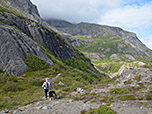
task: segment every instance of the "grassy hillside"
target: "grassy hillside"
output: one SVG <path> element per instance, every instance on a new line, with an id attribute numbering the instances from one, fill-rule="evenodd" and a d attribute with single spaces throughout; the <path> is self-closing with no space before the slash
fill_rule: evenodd
<path id="1" fill-rule="evenodd" d="M 124 44 L 122 43 L 126 42 L 121 38 L 117 37 L 113 37 L 111 38 L 110 36 L 108 37 L 99 36 L 94 38 L 89 38 L 89 39 L 81 37 L 76 37 L 82 40 L 88 41 L 88 43 L 87 44 L 83 44 L 79 46 L 76 45 L 76 49 L 77 48 L 83 52 L 92 53 L 106 54 L 107 58 L 111 56 L 110 55 L 114 53 L 118 53 L 118 43 Z M 108 53 L 104 53 L 108 48 L 110 49 Z M 128 47 L 130 45 L 128 44 L 129 45 L 125 45 L 124 49 Z"/>
<path id="2" fill-rule="evenodd" d="M 104 36 L 100 35 L 100 36 L 93 38 L 87 38 L 84 36 L 66 36 L 68 37 L 72 37 L 72 39 L 71 41 L 73 46 L 79 50 L 87 56 L 88 56 L 88 58 L 92 60 L 92 62 L 96 67 L 99 71 L 103 71 L 106 73 L 113 73 L 118 72 L 118 71 L 122 65 L 124 65 L 132 67 L 137 66 L 141 66 L 137 64 L 141 61 L 147 64 L 147 65 L 149 64 L 151 60 L 150 58 L 134 57 L 135 50 L 131 45 L 130 43 L 119 37 L 115 36 Z M 111 56 L 113 55 L 117 55 L 116 58 L 112 58 Z M 103 69 L 106 67 L 106 68 L 104 71 Z M 75 39 L 74 41 L 72 40 Z"/>
<path id="3" fill-rule="evenodd" d="M 27 56 L 26 61 L 26 62 L 29 67 L 28 72 L 20 76 L 16 76 L 1 72 L 0 75 L 0 110 L 7 108 L 10 108 L 8 109 L 14 108 L 25 105 L 43 98 L 43 89 L 41 86 L 43 82 L 46 77 L 50 78 L 50 79 L 54 77 L 59 73 L 61 73 L 60 77 L 56 80 L 55 85 L 60 91 L 60 92 L 65 91 L 72 91 L 76 89 L 78 87 L 83 87 L 87 85 L 100 83 L 101 79 L 98 75 L 94 73 L 90 73 L 88 70 L 84 71 L 84 69 L 80 69 L 84 66 L 80 66 L 82 61 L 81 60 L 79 64 L 78 60 L 77 63 L 79 66 L 77 68 L 68 63 L 68 61 L 61 61 L 61 60 L 54 57 L 51 53 L 47 52 L 48 56 L 53 60 L 54 64 L 55 62 L 54 66 L 48 66 L 43 59 L 40 58 L 36 56 L 32 55 Z M 67 86 L 68 87 L 61 86 L 58 84 L 60 81 L 66 84 Z M 72 60 L 68 60 L 71 63 Z M 76 63 L 76 62 L 72 62 L 75 63 Z"/>

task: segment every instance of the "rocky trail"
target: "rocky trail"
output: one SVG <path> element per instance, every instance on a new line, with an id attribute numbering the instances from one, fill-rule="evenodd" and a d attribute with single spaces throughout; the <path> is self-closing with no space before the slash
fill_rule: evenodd
<path id="1" fill-rule="evenodd" d="M 91 108 L 98 108 L 101 104 L 88 102 L 84 103 L 83 101 L 75 101 L 72 99 L 60 99 L 56 100 L 46 100 L 38 101 L 23 107 L 21 107 L 14 111 L 11 111 L 12 114 L 81 114 L 81 111 L 85 110 L 87 111 Z M 110 106 L 113 110 L 117 112 L 117 114 L 150 114 L 152 113 L 152 109 L 150 108 L 143 107 L 143 104 L 152 104 L 152 102 L 148 102 L 144 101 L 143 102 L 135 101 L 119 102 L 121 101 L 114 103 L 113 102 Z"/>

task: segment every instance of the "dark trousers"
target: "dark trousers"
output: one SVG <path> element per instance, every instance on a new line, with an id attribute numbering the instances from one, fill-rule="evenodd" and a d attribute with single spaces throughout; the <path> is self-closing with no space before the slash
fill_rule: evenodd
<path id="1" fill-rule="evenodd" d="M 44 89 L 45 95 L 46 100 L 47 98 L 48 89 Z"/>

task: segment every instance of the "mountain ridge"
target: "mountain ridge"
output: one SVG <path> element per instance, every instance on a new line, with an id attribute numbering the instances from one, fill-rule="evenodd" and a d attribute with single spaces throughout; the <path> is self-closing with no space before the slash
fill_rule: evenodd
<path id="1" fill-rule="evenodd" d="M 151 58 L 152 52 L 152 50 L 146 47 L 137 37 L 135 33 L 129 32 L 122 29 L 118 27 L 113 27 L 105 25 L 98 25 L 98 24 L 82 22 L 77 24 L 73 24 L 64 20 L 60 20 L 50 19 L 46 21 L 53 27 L 59 31 L 61 31 L 61 33 L 65 38 L 72 39 L 71 41 L 73 44 L 73 46 L 77 47 L 74 43 L 74 39 L 79 39 L 82 41 L 83 39 L 83 41 L 91 39 L 92 40 L 98 37 L 99 38 L 102 40 L 102 38 L 109 39 L 109 41 L 110 43 L 110 39 L 119 38 L 123 40 L 124 40 L 125 44 L 123 46 L 122 43 L 116 43 L 118 49 L 117 53 L 127 53 L 129 52 L 133 55 L 130 55 L 136 58 L 141 57 Z M 127 52 L 127 50 L 123 52 L 124 51 L 119 51 L 120 49 L 126 47 L 124 46 L 128 47 L 126 46 L 130 47 L 129 51 Z M 134 52 L 131 52 L 133 48 Z M 85 51 L 83 50 L 79 49 L 82 51 Z M 81 42 L 78 43 L 81 44 Z M 86 48 L 88 47 L 86 46 L 85 46 Z M 62 34 L 65 33 L 67 34 Z M 67 23 L 67 27 L 66 25 Z M 75 41 L 76 44 L 76 40 Z M 113 54 L 115 54 L 114 52 Z"/>

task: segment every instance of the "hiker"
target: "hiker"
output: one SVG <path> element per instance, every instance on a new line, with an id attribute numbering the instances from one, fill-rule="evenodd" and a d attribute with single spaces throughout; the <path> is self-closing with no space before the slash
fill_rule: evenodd
<path id="1" fill-rule="evenodd" d="M 50 86 L 50 82 L 48 82 L 49 78 L 45 78 L 45 82 L 43 83 L 42 87 L 44 87 L 45 97 L 47 100 L 47 94 L 49 90 Z"/>

